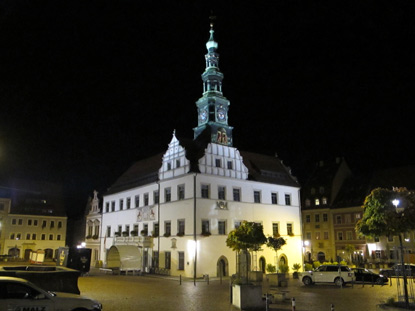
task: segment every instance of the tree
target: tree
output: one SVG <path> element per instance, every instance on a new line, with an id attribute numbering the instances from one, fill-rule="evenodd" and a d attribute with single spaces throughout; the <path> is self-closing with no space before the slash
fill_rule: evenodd
<path id="1" fill-rule="evenodd" d="M 233 250 L 237 252 L 238 256 L 243 251 L 246 255 L 246 261 L 248 264 L 248 256 L 250 251 L 257 251 L 261 249 L 261 247 L 267 240 L 263 233 L 263 229 L 262 225 L 254 222 L 243 221 L 239 227 L 233 230 L 229 233 L 226 241 L 226 245 Z M 248 274 L 248 265 L 246 265 L 246 277 Z M 240 272 L 238 268 L 238 275 Z"/>
<path id="2" fill-rule="evenodd" d="M 394 188 L 392 189 L 376 188 L 366 197 L 363 206 L 364 211 L 362 219 L 356 224 L 356 229 L 357 233 L 374 237 L 394 235 L 398 235 L 399 237 L 401 252 L 401 261 L 404 280 L 405 303 L 407 308 L 409 307 L 409 302 L 407 286 L 407 281 L 404 266 L 404 261 L 402 239 L 402 234 L 415 229 L 415 192 L 409 191 L 405 188 Z"/>
<path id="3" fill-rule="evenodd" d="M 280 237 L 276 238 L 272 237 L 268 237 L 267 241 L 266 246 L 273 249 L 276 253 L 277 255 L 278 250 L 279 250 L 286 244 L 286 240 L 284 238 Z M 277 262 L 277 266 L 279 267 L 279 265 Z"/>

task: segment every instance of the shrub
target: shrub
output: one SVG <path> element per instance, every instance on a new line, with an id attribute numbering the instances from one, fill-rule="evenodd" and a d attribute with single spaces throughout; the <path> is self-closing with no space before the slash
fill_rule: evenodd
<path id="1" fill-rule="evenodd" d="M 297 271 L 301 268 L 301 264 L 297 263 L 293 264 L 293 265 L 292 269 L 296 272 L 299 272 Z"/>
<path id="2" fill-rule="evenodd" d="M 286 273 L 290 270 L 289 269 L 288 265 L 284 264 L 280 264 L 279 267 L 280 274 L 281 273 Z"/>
<path id="3" fill-rule="evenodd" d="M 311 264 L 307 263 L 305 265 L 305 271 L 309 271 L 313 270 L 313 266 Z"/>
<path id="4" fill-rule="evenodd" d="M 314 261 L 313 263 L 313 267 L 316 268 L 317 268 L 322 264 L 318 261 Z"/>
<path id="5" fill-rule="evenodd" d="M 275 273 L 276 271 L 276 266 L 271 264 L 267 264 L 266 269 L 267 272 L 270 273 Z"/>

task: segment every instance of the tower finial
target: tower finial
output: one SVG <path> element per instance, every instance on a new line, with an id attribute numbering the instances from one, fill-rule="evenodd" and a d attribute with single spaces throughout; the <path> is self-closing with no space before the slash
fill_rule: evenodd
<path id="1" fill-rule="evenodd" d="M 216 19 L 216 17 L 213 13 L 213 10 L 211 10 L 211 13 L 209 17 L 210 22 L 210 26 L 212 30 L 213 29 L 214 23 Z"/>

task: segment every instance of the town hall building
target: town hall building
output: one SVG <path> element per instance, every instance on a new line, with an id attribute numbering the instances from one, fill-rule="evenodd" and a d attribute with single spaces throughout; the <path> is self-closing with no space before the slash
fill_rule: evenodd
<path id="1" fill-rule="evenodd" d="M 278 157 L 240 151 L 235 147 L 232 132 L 233 128 L 228 122 L 230 101 L 223 95 L 223 74 L 219 69 L 218 43 L 214 40 L 214 31 L 212 26 L 207 44 L 206 67 L 202 75 L 203 93 L 196 103 L 197 121 L 193 139 L 181 139 L 174 131 L 167 150 L 163 153 L 138 161 L 119 177 L 103 196 L 102 205 L 98 208 L 96 192 L 94 196 L 94 205 L 87 217 L 87 247 L 93 248 L 94 260 L 101 260 L 105 266 L 127 270 L 139 267 L 141 271 L 193 277 L 200 277 L 206 274 L 213 276 L 229 276 L 236 272 L 236 253 L 226 246 L 227 235 L 244 221 L 262 223 L 265 236 L 282 236 L 287 242 L 278 253 L 265 246 L 251 258 L 251 269 L 265 272 L 266 264 L 278 265 L 284 263 L 291 268 L 294 263 L 303 263 L 302 231 L 299 186 L 296 179 Z"/>

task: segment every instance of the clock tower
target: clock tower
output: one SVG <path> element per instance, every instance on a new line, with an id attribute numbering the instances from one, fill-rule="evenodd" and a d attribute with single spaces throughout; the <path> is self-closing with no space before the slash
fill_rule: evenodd
<path id="1" fill-rule="evenodd" d="M 196 103 L 198 114 L 198 126 L 194 130 L 194 140 L 205 130 L 210 132 L 210 142 L 232 147 L 232 127 L 228 125 L 228 115 L 230 103 L 223 95 L 222 90 L 222 85 L 223 75 L 219 70 L 219 55 L 217 52 L 218 44 L 214 39 L 214 35 L 213 24 L 211 24 L 210 37 L 206 45 L 208 53 L 205 55 L 206 63 L 206 67 L 204 72 L 201 77 L 203 82 L 203 95 Z"/>

